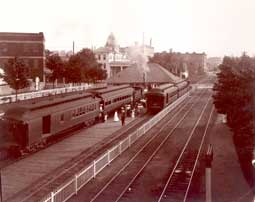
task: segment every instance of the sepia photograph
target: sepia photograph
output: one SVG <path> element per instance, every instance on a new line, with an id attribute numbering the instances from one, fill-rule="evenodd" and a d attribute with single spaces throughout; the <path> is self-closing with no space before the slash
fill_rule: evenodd
<path id="1" fill-rule="evenodd" d="M 0 38 L 0 202 L 255 202 L 255 25 L 255 0 L 72 0 L 7 0 L 0 0 L 1 9 Z"/>

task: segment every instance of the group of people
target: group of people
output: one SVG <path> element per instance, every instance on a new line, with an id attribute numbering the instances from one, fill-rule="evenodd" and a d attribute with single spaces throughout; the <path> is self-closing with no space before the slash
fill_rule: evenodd
<path id="1" fill-rule="evenodd" d="M 126 125 L 125 124 L 125 121 L 127 116 L 131 116 L 131 115 L 134 109 L 135 114 L 138 115 L 141 113 L 141 107 L 142 107 L 144 106 L 140 106 L 136 104 L 136 105 L 132 111 L 131 106 L 123 107 L 121 107 L 120 116 L 122 126 Z M 102 122 L 106 121 L 107 117 L 107 115 L 104 111 L 102 106 L 100 106 L 100 110 L 101 112 L 99 116 L 100 116 L 99 118 Z"/>

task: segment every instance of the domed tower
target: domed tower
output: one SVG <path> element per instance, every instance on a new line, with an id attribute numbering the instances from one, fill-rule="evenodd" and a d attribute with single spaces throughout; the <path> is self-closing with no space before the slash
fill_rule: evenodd
<path id="1" fill-rule="evenodd" d="M 107 41 L 105 45 L 105 47 L 111 50 L 111 51 L 115 51 L 118 52 L 119 50 L 119 44 L 118 46 L 117 41 L 113 33 L 112 33 L 108 36 Z"/>

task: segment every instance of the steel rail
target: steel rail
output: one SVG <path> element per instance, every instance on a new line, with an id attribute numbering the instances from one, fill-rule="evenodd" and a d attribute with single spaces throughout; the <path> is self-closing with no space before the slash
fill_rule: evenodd
<path id="1" fill-rule="evenodd" d="M 206 104 L 203 109 L 199 117 L 196 122 L 196 123 L 191 132 L 189 137 L 186 142 L 181 152 L 173 169 L 163 189 L 158 200 L 158 202 L 160 202 L 162 199 L 173 175 L 174 175 L 176 169 L 179 164 L 180 161 L 183 156 L 184 152 L 185 152 L 188 145 L 190 141 L 193 136 L 195 130 L 202 117 L 203 114 L 208 104 L 211 99 L 210 97 L 209 97 Z"/>
<path id="2" fill-rule="evenodd" d="M 176 116 L 180 114 L 180 112 L 188 105 L 188 101 L 185 105 L 181 106 L 181 107 L 170 120 L 168 120 L 152 138 L 144 145 L 143 146 L 123 167 L 119 170 L 119 172 L 114 175 L 100 191 L 89 201 L 91 202 L 95 201 L 104 190 L 119 176 L 121 172 L 125 170 L 130 163 L 145 149 L 148 144 L 152 142 L 167 126 Z M 189 111 L 187 111 L 183 117 L 181 119 L 176 127 L 180 124 L 181 121 L 185 118 Z M 122 194 L 123 195 L 128 188 L 129 186 L 128 187 L 127 185 Z M 189 110 L 191 110 L 193 106 L 196 103 L 194 103 L 190 106 Z M 199 99 L 200 97 L 196 98 Z M 193 99 L 195 99 L 194 97 Z"/>

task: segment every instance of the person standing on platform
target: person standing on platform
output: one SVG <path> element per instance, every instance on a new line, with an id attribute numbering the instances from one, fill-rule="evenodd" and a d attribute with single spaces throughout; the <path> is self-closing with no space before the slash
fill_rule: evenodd
<path id="1" fill-rule="evenodd" d="M 121 118 L 122 126 L 126 124 L 125 123 L 126 114 L 125 110 L 122 106 L 121 111 Z"/>

